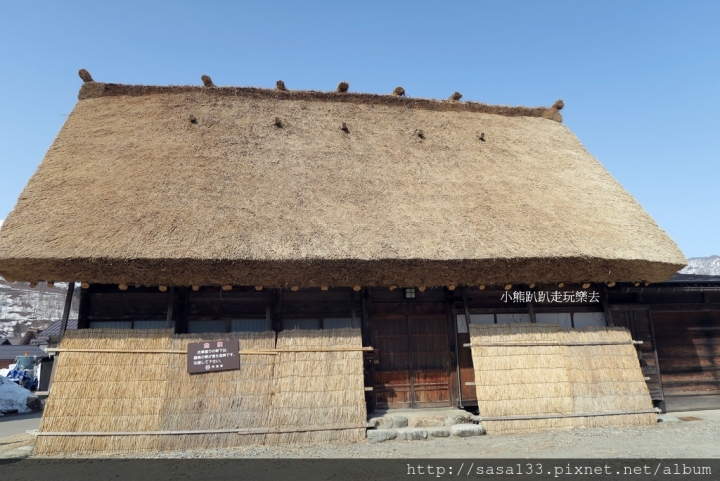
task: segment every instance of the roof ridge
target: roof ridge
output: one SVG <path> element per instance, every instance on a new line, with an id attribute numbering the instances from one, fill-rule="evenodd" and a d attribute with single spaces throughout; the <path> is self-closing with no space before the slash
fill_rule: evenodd
<path id="1" fill-rule="evenodd" d="M 252 87 L 210 87 L 186 85 L 168 86 L 119 84 L 90 81 L 83 83 L 78 96 L 78 100 L 116 96 L 139 96 L 159 94 L 188 93 L 193 92 L 225 97 L 242 97 L 260 99 L 341 102 L 359 104 L 374 104 L 426 110 L 486 113 L 512 117 L 524 116 L 545 118 L 562 123 L 560 111 L 564 105 L 562 101 L 557 101 L 550 107 L 534 107 L 490 105 L 482 102 L 415 98 L 390 94 L 386 95 L 367 93 L 303 90 L 282 90 Z"/>

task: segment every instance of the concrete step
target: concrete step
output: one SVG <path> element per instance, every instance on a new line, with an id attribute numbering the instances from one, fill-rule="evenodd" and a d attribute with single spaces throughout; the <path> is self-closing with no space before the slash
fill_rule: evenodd
<path id="1" fill-rule="evenodd" d="M 479 423 L 479 417 L 460 409 L 453 409 L 444 408 L 440 409 L 394 410 L 378 413 L 374 413 L 368 417 L 368 424 L 367 437 L 371 442 L 400 441 L 419 441 L 438 438 L 477 436 L 485 434 L 485 430 Z"/>

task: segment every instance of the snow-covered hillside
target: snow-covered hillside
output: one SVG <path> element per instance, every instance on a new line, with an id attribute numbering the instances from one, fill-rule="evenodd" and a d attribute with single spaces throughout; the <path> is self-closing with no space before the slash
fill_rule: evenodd
<path id="1" fill-rule="evenodd" d="M 60 319 L 62 315 L 67 289 L 67 283 L 57 283 L 52 287 L 48 287 L 46 283 L 38 283 L 36 287 L 31 289 L 28 283 L 8 283 L 0 276 L 0 338 L 7 336 L 14 337 L 19 337 L 29 329 L 44 329 L 53 321 Z M 76 286 L 75 297 L 71 317 L 77 318 L 79 290 Z"/>
<path id="2" fill-rule="evenodd" d="M 680 271 L 681 274 L 713 275 L 720 275 L 720 256 L 716 255 L 707 257 L 693 258 L 688 259 L 688 266 Z"/>

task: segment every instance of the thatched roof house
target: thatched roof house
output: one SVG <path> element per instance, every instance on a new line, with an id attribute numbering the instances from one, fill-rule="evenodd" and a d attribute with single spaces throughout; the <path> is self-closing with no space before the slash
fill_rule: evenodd
<path id="1" fill-rule="evenodd" d="M 474 285 L 510 282 L 665 281 L 687 262 L 677 246 L 560 121 L 561 102 L 550 108 L 493 107 L 479 103 L 414 99 L 399 96 L 221 87 L 156 87 L 109 84 L 89 81 L 82 86 L 77 104 L 0 232 L 0 276 L 17 281 L 60 280 L 151 285 L 248 285 L 283 286 Z"/>
<path id="2" fill-rule="evenodd" d="M 223 447 L 247 443 L 330 442 L 364 440 L 368 412 L 377 409 L 475 406 L 501 430 L 536 429 L 549 426 L 655 424 L 652 403 L 663 399 L 655 346 L 646 339 L 653 319 L 629 289 L 669 279 L 686 261 L 677 246 L 561 123 L 562 100 L 547 108 L 497 107 L 462 101 L 460 92 L 445 101 L 408 98 L 400 86 L 390 95 L 354 94 L 344 82 L 332 93 L 291 91 L 280 81 L 275 90 L 215 86 L 206 75 L 202 87 L 149 87 L 97 83 L 85 70 L 78 103 L 0 232 L 0 274 L 13 281 L 82 281 L 78 329 L 69 331 L 60 345 L 54 382 L 39 432 L 37 453 L 134 452 L 192 446 Z M 194 343 L 238 345 L 239 367 L 210 371 L 222 362 Z M 68 291 L 62 325 L 68 323 L 73 289 Z M 649 348 L 639 353 L 627 328 Z M 92 389 L 76 390 L 77 372 Z M 146 366 L 140 379 L 133 367 Z"/>

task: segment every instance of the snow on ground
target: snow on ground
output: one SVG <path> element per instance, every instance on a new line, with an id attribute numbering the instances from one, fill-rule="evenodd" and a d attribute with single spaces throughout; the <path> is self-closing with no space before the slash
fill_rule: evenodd
<path id="1" fill-rule="evenodd" d="M 32 411 L 27 406 L 27 398 L 33 396 L 31 392 L 6 378 L 7 377 L 0 377 L 0 416 L 5 412 L 17 410 L 18 413 L 24 413 Z"/>

